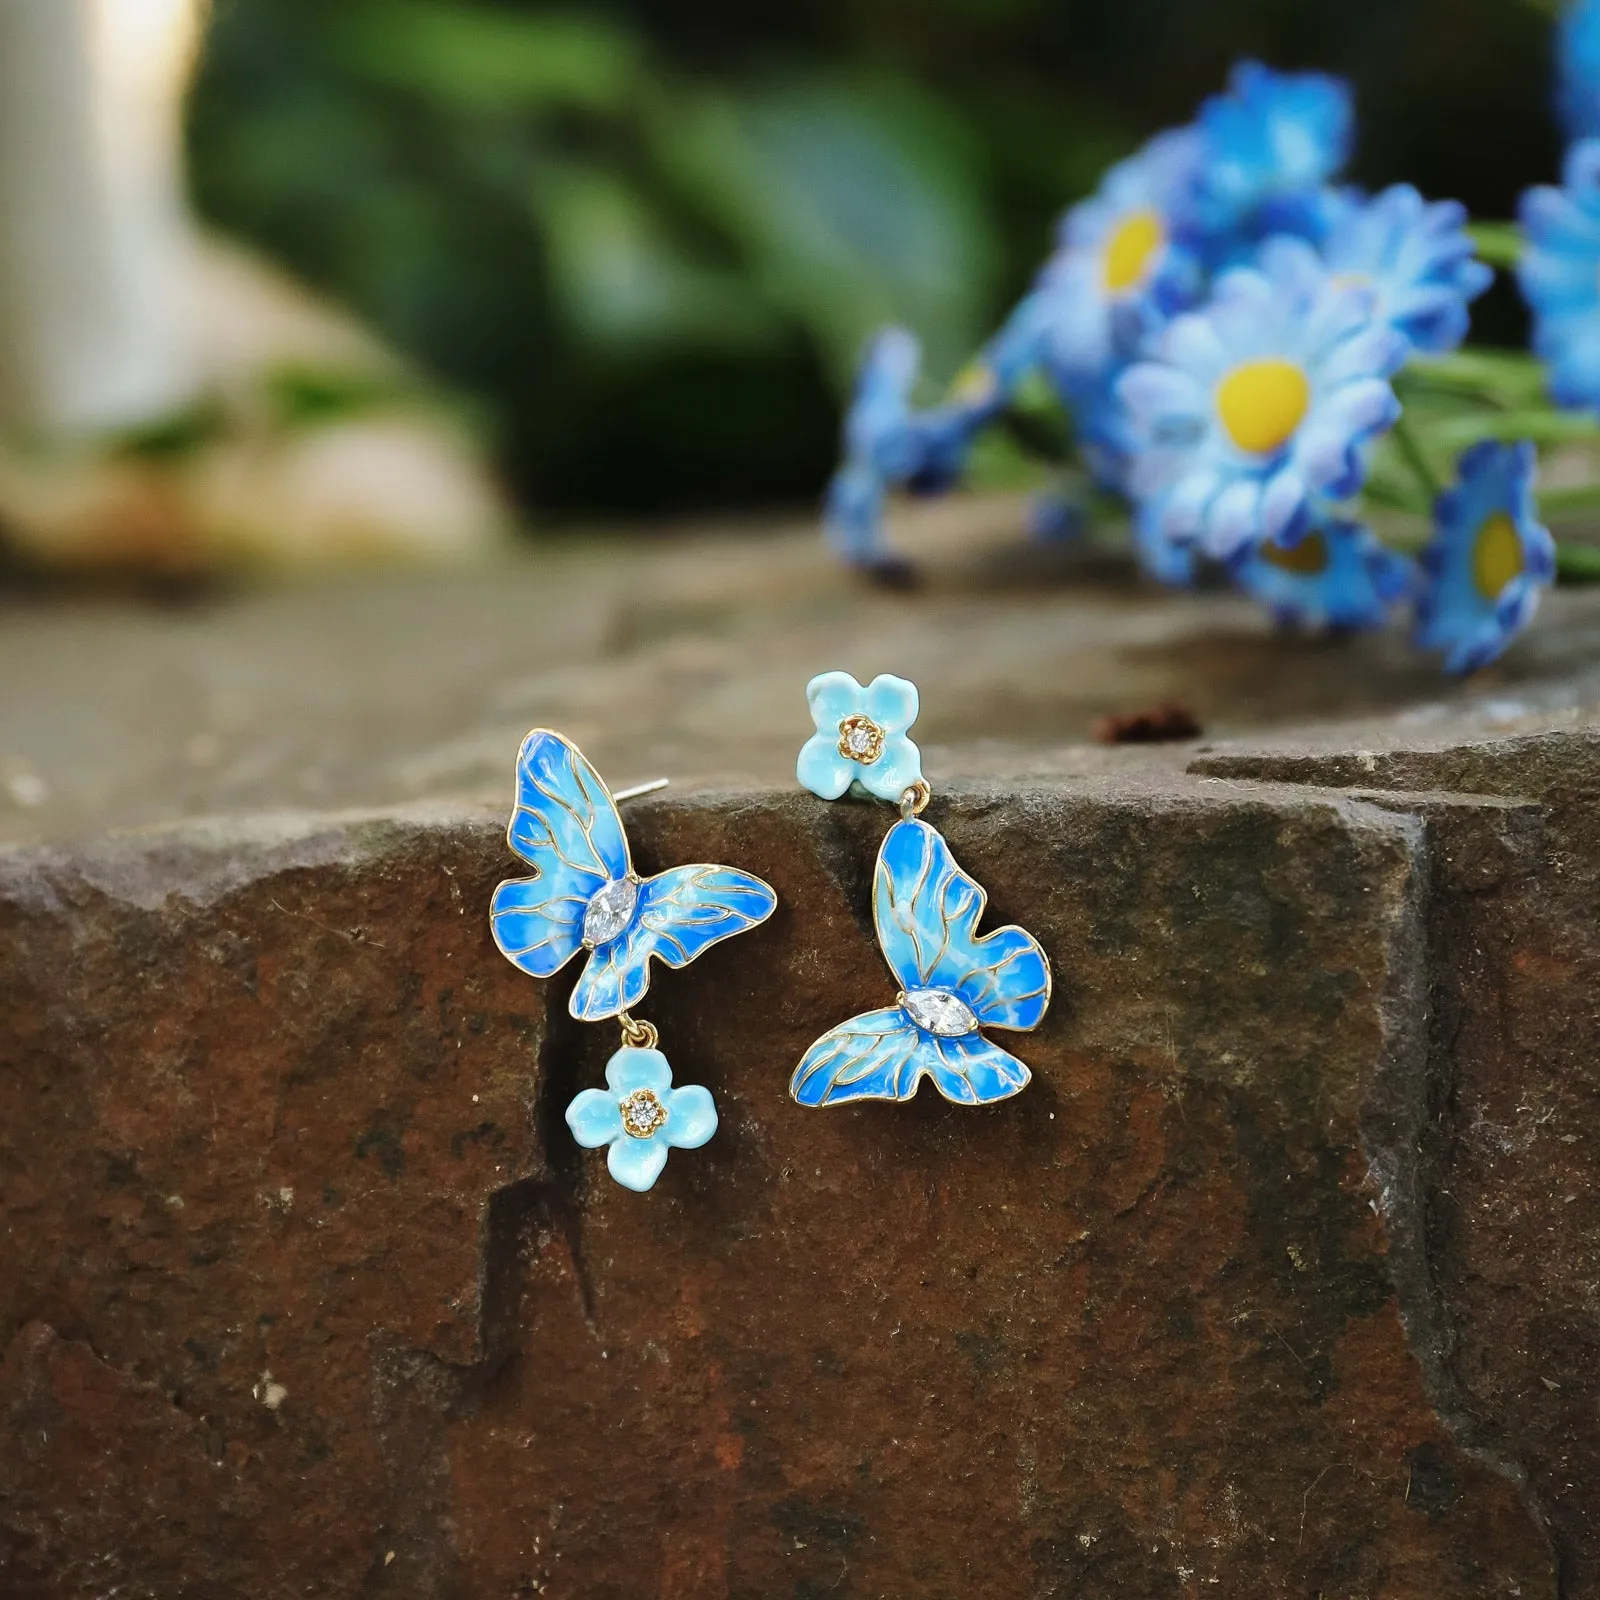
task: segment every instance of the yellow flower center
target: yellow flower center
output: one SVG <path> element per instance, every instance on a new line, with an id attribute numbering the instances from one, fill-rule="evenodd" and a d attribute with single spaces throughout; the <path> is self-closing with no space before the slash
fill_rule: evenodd
<path id="1" fill-rule="evenodd" d="M 988 404 L 997 393 L 998 383 L 994 372 L 981 360 L 974 360 L 961 371 L 951 385 L 948 398 L 953 402 L 975 406 Z"/>
<path id="2" fill-rule="evenodd" d="M 1273 544 L 1264 545 L 1260 551 L 1261 559 L 1287 573 L 1299 576 L 1313 576 L 1323 573 L 1329 565 L 1329 554 L 1326 540 L 1320 532 L 1307 534 L 1295 547 L 1286 548 Z"/>
<path id="3" fill-rule="evenodd" d="M 1103 280 L 1106 291 L 1115 295 L 1141 284 L 1153 256 L 1166 243 L 1166 227 L 1160 214 L 1152 210 L 1140 210 L 1123 218 L 1112 233 L 1103 253 Z"/>
<path id="4" fill-rule="evenodd" d="M 1335 275 L 1332 280 L 1334 288 L 1342 291 L 1356 289 L 1371 289 L 1375 287 L 1374 279 L 1366 272 L 1352 271 Z"/>
<path id="5" fill-rule="evenodd" d="M 1473 578 L 1479 592 L 1486 600 L 1495 601 L 1506 585 L 1523 572 L 1523 552 L 1521 540 L 1512 517 L 1504 510 L 1488 517 L 1477 532 L 1473 552 Z"/>
<path id="6" fill-rule="evenodd" d="M 1219 416 L 1234 444 L 1245 453 L 1264 455 L 1278 451 L 1296 432 L 1310 407 L 1310 385 L 1300 365 L 1281 358 L 1263 358 L 1236 366 L 1220 383 L 1216 396 Z"/>

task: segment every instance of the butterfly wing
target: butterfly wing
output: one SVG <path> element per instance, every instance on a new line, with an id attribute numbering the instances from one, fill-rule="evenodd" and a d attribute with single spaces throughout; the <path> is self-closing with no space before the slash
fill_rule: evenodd
<path id="1" fill-rule="evenodd" d="M 1024 1031 L 1037 1027 L 1048 1007 L 1051 983 L 1048 961 L 1037 940 L 1018 926 L 1006 926 L 981 938 L 975 933 L 986 903 L 986 892 L 957 865 L 943 836 L 918 818 L 896 822 L 881 847 L 874 884 L 874 917 L 882 950 L 902 989 L 943 989 L 960 995 L 982 1025 Z"/>
<path id="2" fill-rule="evenodd" d="M 537 977 L 549 977 L 581 949 L 583 919 L 590 897 L 607 882 L 630 872 L 628 848 L 615 804 L 592 766 L 568 740 L 548 730 L 535 730 L 525 738 L 517 760 L 515 808 L 507 834 L 511 849 L 536 869 L 533 877 L 502 882 L 491 901 L 491 927 L 498 947 L 517 967 Z"/>
<path id="3" fill-rule="evenodd" d="M 915 1027 L 897 1005 L 858 1016 L 827 1033 L 809 1049 L 791 1078 L 791 1095 L 801 1106 L 816 1107 L 869 1099 L 906 1100 L 914 1096 L 923 1076 L 928 1076 L 946 1099 L 969 1105 L 988 1104 L 1017 1094 L 1032 1077 L 1027 1066 L 975 1032 L 961 1038 L 934 1038 Z"/>
<path id="4" fill-rule="evenodd" d="M 648 990 L 650 959 L 657 959 L 676 969 L 687 965 L 713 944 L 764 922 L 776 907 L 776 895 L 769 885 L 750 874 L 730 867 L 703 864 L 677 867 L 642 882 L 631 924 L 611 942 L 595 949 L 573 993 L 570 1010 L 581 1020 L 602 1020 L 636 1004 Z"/>
<path id="5" fill-rule="evenodd" d="M 791 1077 L 791 1096 L 801 1105 L 814 1107 L 866 1099 L 904 1100 L 914 1093 L 921 1074 L 917 1061 L 923 1037 L 897 1005 L 860 1015 L 831 1030 L 810 1047 Z"/>

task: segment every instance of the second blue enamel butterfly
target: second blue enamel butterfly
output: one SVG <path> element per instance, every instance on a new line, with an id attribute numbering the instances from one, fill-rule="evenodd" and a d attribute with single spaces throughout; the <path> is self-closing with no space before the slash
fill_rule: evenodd
<path id="1" fill-rule="evenodd" d="M 797 765 L 800 782 L 825 799 L 839 798 L 854 781 L 863 791 L 899 800 L 901 816 L 881 845 L 874 881 L 873 910 L 877 939 L 899 990 L 895 1004 L 857 1016 L 826 1033 L 806 1053 L 791 1079 L 791 1094 L 802 1105 L 815 1107 L 868 1099 L 909 1100 L 927 1077 L 948 1100 L 967 1105 L 984 1105 L 1017 1095 L 1031 1079 L 1029 1067 L 983 1035 L 983 1028 L 1028 1031 L 1040 1025 L 1050 1001 L 1051 977 L 1048 960 L 1034 936 L 1012 925 L 979 935 L 987 894 L 959 867 L 942 835 L 919 817 L 931 798 L 916 747 L 904 735 L 918 713 L 917 689 L 905 680 L 881 676 L 866 690 L 842 672 L 815 678 L 807 692 L 817 730 Z M 895 738 L 899 741 L 892 784 L 879 782 L 873 769 Z M 897 726 L 891 730 L 875 718 L 887 706 L 895 708 Z M 856 770 L 842 781 L 834 766 L 847 762 Z"/>

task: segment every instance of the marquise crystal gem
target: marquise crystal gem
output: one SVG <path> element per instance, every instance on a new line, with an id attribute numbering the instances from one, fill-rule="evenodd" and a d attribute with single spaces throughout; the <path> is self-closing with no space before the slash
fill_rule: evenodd
<path id="1" fill-rule="evenodd" d="M 633 915 L 639 892 L 639 882 L 630 875 L 606 882 L 589 900 L 583 920 L 582 937 L 584 945 L 592 949 L 609 942 L 627 927 Z"/>
<path id="2" fill-rule="evenodd" d="M 958 996 L 946 990 L 928 989 L 904 993 L 900 999 L 901 1007 L 918 1027 L 938 1037 L 960 1037 L 974 1032 L 978 1026 L 978 1019 L 966 1003 Z"/>

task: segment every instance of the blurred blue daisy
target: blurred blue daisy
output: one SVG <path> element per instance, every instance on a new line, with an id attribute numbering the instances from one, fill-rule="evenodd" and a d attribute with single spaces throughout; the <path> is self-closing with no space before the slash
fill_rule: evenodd
<path id="1" fill-rule="evenodd" d="M 1413 587 L 1412 562 L 1383 545 L 1366 526 L 1330 515 L 1322 518 L 1292 546 L 1271 542 L 1246 550 L 1232 563 L 1230 574 L 1239 587 L 1263 604 L 1281 626 L 1361 630 L 1381 626 L 1393 606 Z"/>
<path id="2" fill-rule="evenodd" d="M 1201 262 L 1186 238 L 1204 147 L 1197 129 L 1183 129 L 1160 134 L 1135 155 L 1111 167 L 1094 196 L 1071 209 L 1060 224 L 1057 252 L 1042 271 L 1037 291 L 1045 301 L 1044 355 L 1056 384 L 1071 397 L 1102 386 L 1111 363 L 1126 360 L 1171 313 L 1195 301 L 1201 286 Z"/>
<path id="3" fill-rule="evenodd" d="M 1417 607 L 1416 643 L 1421 649 L 1443 651 L 1445 669 L 1453 673 L 1471 672 L 1496 659 L 1534 616 L 1542 590 L 1555 576 L 1555 543 L 1538 519 L 1534 491 L 1538 455 L 1532 443 L 1505 444 L 1489 440 L 1468 450 L 1459 461 L 1457 484 L 1436 501 L 1434 537 L 1420 558 L 1424 576 Z"/>
<path id="4" fill-rule="evenodd" d="M 1341 500 L 1355 493 L 1365 480 L 1365 444 L 1396 421 L 1400 409 L 1388 382 L 1407 354 L 1404 338 L 1374 316 L 1370 292 L 1336 286 L 1311 246 L 1281 237 L 1263 247 L 1258 268 L 1237 268 L 1221 276 L 1207 306 L 1176 318 L 1155 343 L 1150 359 L 1133 364 L 1117 382 L 1134 449 L 1127 476 L 1146 539 L 1190 545 L 1224 561 L 1263 541 L 1291 544 L 1306 525 L 1314 498 Z"/>
<path id="5" fill-rule="evenodd" d="M 1558 108 L 1570 139 L 1580 139 L 1600 136 L 1600 0 L 1579 0 L 1567 8 L 1559 23 L 1557 39 Z"/>
<path id="6" fill-rule="evenodd" d="M 1176 542 L 1161 531 L 1158 519 L 1135 515 L 1133 522 L 1134 553 L 1142 570 L 1156 581 L 1169 587 L 1182 588 L 1191 586 L 1196 579 L 1198 564 L 1193 544 Z"/>
<path id="7" fill-rule="evenodd" d="M 1415 350 L 1441 355 L 1457 348 L 1469 333 L 1469 305 L 1493 283 L 1493 271 L 1475 258 L 1475 248 L 1465 229 L 1469 213 L 1457 202 L 1427 202 L 1414 187 L 1400 183 L 1369 199 L 1353 194 L 1341 195 L 1336 218 L 1321 252 L 1337 283 L 1368 288 L 1376 295 L 1375 314 L 1402 333 Z"/>
<path id="8" fill-rule="evenodd" d="M 1548 369 L 1550 394 L 1558 404 L 1570 407 L 1600 407 L 1600 138 L 1575 144 L 1565 158 L 1562 189 L 1539 185 L 1523 194 L 1519 216 L 1528 243 L 1518 263 L 1518 281 L 1534 316 L 1533 347 Z"/>
<path id="9" fill-rule="evenodd" d="M 920 368 L 920 346 L 915 336 L 903 328 L 889 328 L 874 338 L 862 363 L 852 403 L 844 424 L 844 461 L 826 492 L 825 527 L 831 545 L 847 560 L 866 567 L 881 562 L 887 554 L 882 524 L 888 489 L 902 485 L 927 494 L 949 488 L 958 478 L 974 433 L 1003 398 L 994 384 L 973 389 L 923 413 L 912 410 L 909 398 Z"/>
<path id="10" fill-rule="evenodd" d="M 1241 230 L 1257 239 L 1278 232 L 1317 236 L 1324 188 L 1349 160 L 1355 120 L 1350 87 L 1344 81 L 1321 74 L 1282 74 L 1251 60 L 1234 67 L 1226 94 L 1208 98 L 1198 115 L 1205 146 L 1199 186 L 1200 215 L 1226 258 L 1229 234 Z"/>
<path id="11" fill-rule="evenodd" d="M 696 1084 L 673 1088 L 671 1066 L 660 1050 L 627 1046 L 613 1054 L 605 1069 L 607 1089 L 583 1089 L 569 1105 L 565 1118 L 577 1142 L 588 1149 L 608 1146 L 607 1168 L 618 1183 L 637 1192 L 649 1191 L 665 1167 L 670 1148 L 692 1149 L 705 1145 L 717 1131 L 718 1117 L 710 1091 Z"/>

